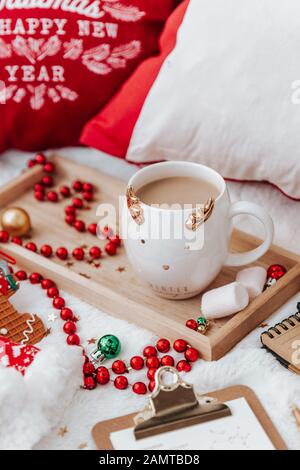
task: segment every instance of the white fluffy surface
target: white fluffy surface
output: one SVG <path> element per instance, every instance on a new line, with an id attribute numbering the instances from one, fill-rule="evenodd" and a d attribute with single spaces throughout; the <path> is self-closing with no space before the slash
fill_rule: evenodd
<path id="1" fill-rule="evenodd" d="M 58 320 L 51 324 L 53 332 L 44 342 L 49 342 L 49 347 L 38 357 L 25 381 L 13 370 L 0 370 L 0 447 L 32 447 L 36 449 L 75 449 L 85 442 L 87 450 L 95 448 L 90 431 L 95 423 L 141 409 L 147 399 L 134 395 L 130 390 L 117 391 L 111 385 L 100 387 L 91 392 L 78 389 L 81 378 L 80 366 L 76 365 L 80 358 L 73 356 L 74 348 L 64 349 L 64 336 L 61 330 L 61 324 Z M 280 366 L 272 357 L 260 348 L 259 336 L 262 330 L 258 327 L 222 359 L 214 363 L 198 362 L 186 379 L 196 384 L 198 390 L 203 392 L 235 384 L 249 385 L 257 394 L 290 448 L 300 449 L 300 437 L 289 407 L 296 401 L 300 406 L 300 379 Z M 231 183 L 230 188 L 233 200 L 244 199 L 263 204 L 275 219 L 276 243 L 299 253 L 300 224 L 299 215 L 300 203 L 292 202 L 268 185 Z M 131 324 L 116 319 L 66 294 L 67 301 L 80 316 L 79 333 L 82 338 L 98 337 L 109 332 L 116 334 L 122 340 L 123 348 L 121 358 L 127 359 L 132 355 L 141 353 L 142 348 L 156 339 L 154 335 Z M 96 151 L 87 149 L 63 149 L 60 154 L 127 179 L 136 169 L 117 159 L 112 159 Z M 13 300 L 18 302 L 19 311 L 34 311 L 46 319 L 51 310 L 49 301 L 43 296 L 38 286 L 35 290 L 34 301 L 32 295 L 25 296 L 18 293 Z M 5 181 L 18 173 L 28 157 L 18 152 L 8 152 L 0 159 L 0 181 Z M 296 301 L 300 299 L 300 294 L 267 322 L 271 324 L 294 312 Z M 259 227 L 243 219 L 238 227 L 260 234 Z M 130 375 L 130 381 L 145 380 L 144 371 Z M 67 425 L 68 431 L 63 438 L 58 435 L 58 429 Z M 16 429 L 26 432 L 22 438 L 11 437 Z M 50 344 L 55 347 L 55 354 L 50 350 Z M 8 433 L 2 424 L 10 426 Z"/>

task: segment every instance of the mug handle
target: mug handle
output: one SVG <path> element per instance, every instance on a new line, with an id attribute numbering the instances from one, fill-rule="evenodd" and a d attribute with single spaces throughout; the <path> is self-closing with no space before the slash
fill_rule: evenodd
<path id="1" fill-rule="evenodd" d="M 266 253 L 272 244 L 274 233 L 274 225 L 272 219 L 265 209 L 258 205 L 250 202 L 243 201 L 239 201 L 232 204 L 229 213 L 229 217 L 231 220 L 234 216 L 245 214 L 253 216 L 263 223 L 265 231 L 265 238 L 263 243 L 259 247 L 244 253 L 229 253 L 228 257 L 225 263 L 225 266 L 237 267 L 249 264 L 256 261 Z"/>

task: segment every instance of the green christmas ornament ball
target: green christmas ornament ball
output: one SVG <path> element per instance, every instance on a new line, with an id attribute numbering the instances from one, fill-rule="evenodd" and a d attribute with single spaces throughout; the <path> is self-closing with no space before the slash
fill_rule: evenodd
<path id="1" fill-rule="evenodd" d="M 111 359 L 117 357 L 121 350 L 121 344 L 119 339 L 115 336 L 111 334 L 107 334 L 100 338 L 97 344 L 98 350 L 100 350 L 103 355 L 104 355 L 106 359 Z"/>

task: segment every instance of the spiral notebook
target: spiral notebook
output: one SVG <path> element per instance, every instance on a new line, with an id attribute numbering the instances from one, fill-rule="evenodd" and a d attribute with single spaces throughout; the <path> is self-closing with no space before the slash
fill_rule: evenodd
<path id="1" fill-rule="evenodd" d="M 278 361 L 285 367 L 297 374 L 300 375 L 300 310 L 297 313 L 286 318 L 281 322 L 261 334 L 261 341 L 264 347 L 275 356 Z"/>

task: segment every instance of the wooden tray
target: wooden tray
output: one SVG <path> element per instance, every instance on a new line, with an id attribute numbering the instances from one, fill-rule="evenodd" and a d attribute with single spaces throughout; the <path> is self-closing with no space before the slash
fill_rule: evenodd
<path id="1" fill-rule="evenodd" d="M 200 296 L 186 300 L 168 300 L 158 297 L 146 286 L 136 278 L 128 262 L 123 247 L 116 257 L 103 257 L 99 268 L 84 262 L 74 262 L 72 266 L 55 258 L 47 259 L 15 244 L 5 244 L 5 250 L 17 258 L 18 265 L 29 271 L 39 271 L 42 275 L 53 278 L 61 288 L 108 313 L 153 331 L 158 335 L 173 340 L 182 336 L 198 349 L 205 360 L 218 360 L 245 336 L 300 290 L 300 256 L 274 246 L 258 263 L 266 267 L 274 263 L 281 263 L 288 269 L 288 273 L 278 282 L 257 298 L 244 310 L 233 317 L 214 321 L 207 335 L 203 336 L 185 326 L 186 319 L 199 317 Z M 103 247 L 105 242 L 99 241 L 89 234 L 80 234 L 64 223 L 63 207 L 69 202 L 63 202 L 56 204 L 45 202 L 40 204 L 33 198 L 32 185 L 41 179 L 42 167 L 34 167 L 6 185 L 0 188 L 0 208 L 7 206 L 20 206 L 30 213 L 34 230 L 33 238 L 39 246 L 47 242 L 54 248 L 64 245 L 70 250 L 76 246 L 97 244 Z M 90 211 L 83 211 L 82 218 L 88 223 L 97 221 L 96 208 L 99 202 L 114 203 L 118 208 L 118 196 L 125 193 L 126 184 L 118 179 L 108 176 L 88 167 L 84 167 L 65 159 L 55 156 L 53 160 L 57 166 L 58 172 L 56 179 L 57 185 L 68 184 L 77 178 L 94 183 L 100 189 Z M 251 249 L 261 243 L 258 239 L 236 230 L 233 237 L 232 244 L 233 250 L 239 252 Z M 211 288 L 233 281 L 236 275 L 237 268 L 225 268 L 210 287 Z"/>

